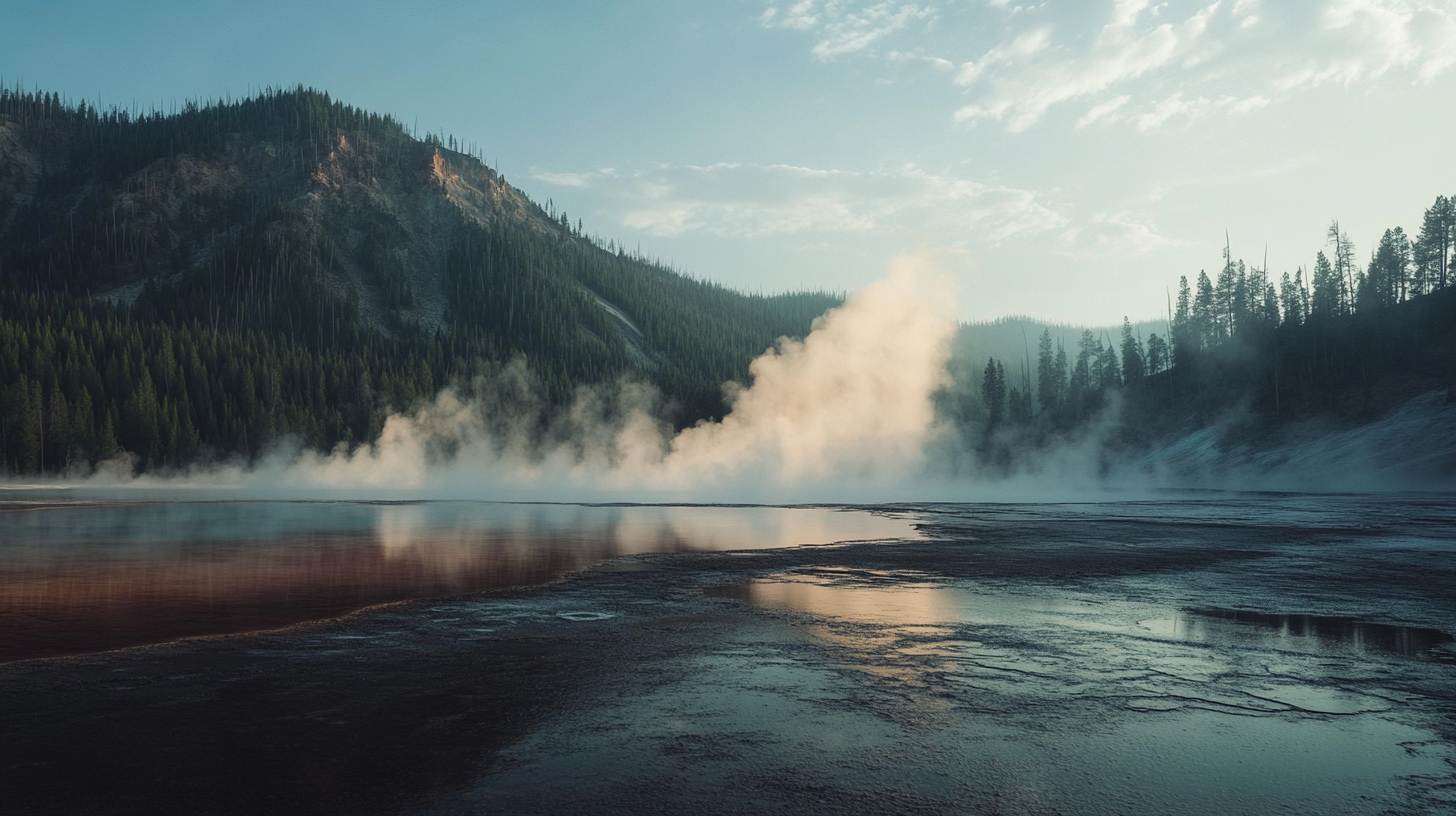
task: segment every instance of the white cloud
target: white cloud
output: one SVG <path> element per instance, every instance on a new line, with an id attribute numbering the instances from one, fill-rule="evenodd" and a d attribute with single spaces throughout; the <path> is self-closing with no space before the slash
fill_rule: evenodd
<path id="1" fill-rule="evenodd" d="M 577 173 L 532 172 L 531 177 L 535 179 L 554 186 L 583 187 L 588 187 L 592 179 L 592 174 Z"/>
<path id="2" fill-rule="evenodd" d="M 1125 257 L 1180 246 L 1183 242 L 1159 234 L 1154 224 L 1146 218 L 1125 212 L 1097 213 L 1086 223 L 1066 229 L 1058 237 L 1058 252 L 1075 257 Z"/>
<path id="3" fill-rule="evenodd" d="M 1414 69 L 1419 81 L 1429 81 L 1456 63 L 1456 3 L 1437 0 L 1410 2 L 1403 0 L 1335 0 L 1326 6 L 1322 21 L 1327 40 L 1341 47 L 1324 60 L 1316 61 L 1302 72 L 1302 76 L 1314 78 L 1314 82 L 1333 81 L 1347 84 L 1381 76 L 1394 70 Z"/>
<path id="4" fill-rule="evenodd" d="M 801 31 L 813 38 L 811 53 L 821 59 L 853 54 L 881 57 L 925 53 L 959 58 L 953 81 L 964 89 L 968 100 L 954 112 L 962 123 L 995 122 L 1014 133 L 1033 127 L 1059 108 L 1071 108 L 1076 127 L 1122 123 L 1150 132 L 1163 124 L 1215 115 L 1244 115 L 1306 90 L 1324 85 L 1429 82 L 1456 67 L 1456 0 L 1165 0 L 1063 0 L 1037 4 L 1015 4 L 998 0 L 937 10 L 912 4 L 810 0 L 764 13 L 764 25 Z M 909 25 L 919 17 L 934 17 L 936 27 Z M 883 54 L 870 46 L 884 44 Z"/>
<path id="5" fill-rule="evenodd" d="M 784 8 L 770 7 L 760 16 L 760 23 L 767 28 L 780 28 L 814 33 L 818 40 L 810 50 L 816 58 L 827 60 L 844 55 L 867 51 L 874 44 L 907 27 L 911 22 L 933 19 L 934 8 L 912 3 L 898 3 L 891 0 L 869 3 L 857 3 L 844 0 L 804 0 Z"/>
<path id="6" fill-rule="evenodd" d="M 978 100 L 956 111 L 957 121 L 985 119 L 1005 121 L 1010 132 L 1022 131 L 1039 121 L 1053 105 L 1101 95 L 1110 89 L 1193 56 L 1219 3 L 1206 6 L 1180 22 L 1139 26 L 1149 9 L 1147 0 L 1121 0 L 1113 5 L 1111 17 L 1082 47 L 1070 49 L 1060 42 L 1053 47 L 1053 34 L 1045 28 L 1023 33 L 964 66 L 956 81 L 967 88 L 984 87 Z"/>
<path id="7" fill-rule="evenodd" d="M 1143 132 L 1155 130 L 1172 120 L 1184 119 L 1190 122 L 1218 112 L 1223 112 L 1232 115 L 1244 115 L 1267 106 L 1268 100 L 1258 96 L 1242 99 L 1228 96 L 1215 100 L 1200 96 L 1192 99 L 1184 99 L 1180 91 L 1175 93 L 1154 105 L 1148 110 L 1133 117 L 1136 128 Z"/>
<path id="8" fill-rule="evenodd" d="M 1063 227 L 1067 219 L 1046 204 L 1036 192 L 930 172 L 911 164 L 889 171 L 861 172 L 782 165 L 755 165 L 724 163 L 705 166 L 664 166 L 632 173 L 619 173 L 605 192 L 608 197 L 607 208 L 624 227 L 662 237 L 698 234 L 742 238 L 795 234 L 814 235 L 928 228 L 958 238 L 996 243 L 1016 236 L 1036 234 Z M 577 177 L 573 174 L 537 173 L 537 177 Z"/>
<path id="9" fill-rule="evenodd" d="M 1117 111 L 1130 101 L 1131 97 L 1124 94 L 1094 106 L 1075 124 L 1078 129 L 1102 120 L 1115 121 Z"/>

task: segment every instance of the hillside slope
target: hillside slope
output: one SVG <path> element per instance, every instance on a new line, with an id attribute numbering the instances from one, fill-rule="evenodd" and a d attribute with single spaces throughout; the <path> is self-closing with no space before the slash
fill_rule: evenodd
<path id="1" fill-rule="evenodd" d="M 631 378 L 650 380 L 664 392 L 679 425 L 722 413 L 721 384 L 746 378 L 748 363 L 782 336 L 800 336 L 839 298 L 823 293 L 751 296 L 689 277 L 581 232 L 564 215 L 542 209 L 481 161 L 435 136 L 417 139 L 393 119 L 344 105 L 319 92 L 301 88 L 141 116 L 68 104 L 55 94 L 0 90 L 0 287 L 5 293 L 4 329 L 18 349 L 0 362 L 0 398 L 11 421 L 0 432 L 0 468 L 10 471 L 48 470 L 103 455 L 107 422 L 116 430 L 115 446 L 138 453 L 146 466 L 181 463 L 203 451 L 252 453 L 278 435 L 295 433 L 320 446 L 369 438 L 387 409 L 405 409 L 451 382 L 464 382 L 523 358 L 545 405 L 563 405 L 581 385 Z M 212 348 L 242 371 L 221 395 L 188 380 L 181 362 L 198 348 Z M 147 372 L 156 409 L 127 408 L 148 390 L 139 369 Z M 47 427 L 75 426 L 46 445 Z"/>

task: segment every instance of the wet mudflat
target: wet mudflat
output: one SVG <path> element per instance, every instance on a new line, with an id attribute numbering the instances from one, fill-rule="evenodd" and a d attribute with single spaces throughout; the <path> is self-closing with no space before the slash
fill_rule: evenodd
<path id="1" fill-rule="evenodd" d="M 0 665 L 0 811 L 26 813 L 551 813 L 572 812 L 1275 813 L 1448 813 L 1456 804 L 1456 503 L 1447 496 L 1260 496 L 1050 505 L 923 505 L 874 508 L 879 517 L 916 523 L 919 537 L 734 552 L 636 552 L 581 567 L 548 586 L 406 602 L 274 631 Z"/>

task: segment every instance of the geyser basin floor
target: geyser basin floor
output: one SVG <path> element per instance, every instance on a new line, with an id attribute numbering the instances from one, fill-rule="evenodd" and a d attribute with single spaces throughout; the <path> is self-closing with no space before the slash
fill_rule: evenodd
<path id="1" fill-rule="evenodd" d="M 1120 504 L 897 507 L 921 518 L 925 539 L 891 544 L 626 557 L 541 590 L 401 604 L 290 630 L 0 666 L 0 810 L 7 812 L 440 813 L 655 812 L 1194 813 L 1447 813 L 1456 805 L 1456 652 L 1445 638 L 1456 619 L 1456 514 L 1449 497 L 1278 497 Z"/>

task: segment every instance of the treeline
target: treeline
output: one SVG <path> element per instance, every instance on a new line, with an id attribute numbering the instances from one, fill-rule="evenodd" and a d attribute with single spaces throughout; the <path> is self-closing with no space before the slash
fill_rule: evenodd
<path id="1" fill-rule="evenodd" d="M 989 359 L 972 388 L 978 397 L 969 408 L 963 398 L 954 415 L 982 428 L 988 440 L 1002 429 L 1018 427 L 1042 432 L 1076 427 L 1098 413 L 1114 395 L 1122 407 L 1126 431 L 1144 435 L 1153 430 L 1206 422 L 1241 401 L 1257 413 L 1278 417 L 1296 417 L 1319 412 L 1366 418 L 1423 388 L 1448 387 L 1456 380 L 1456 281 L 1450 271 L 1456 262 L 1456 199 L 1440 195 L 1425 212 L 1416 240 L 1399 227 L 1386 230 L 1364 266 L 1358 263 L 1352 242 L 1335 221 L 1329 227 L 1329 254 L 1319 250 L 1309 271 L 1301 267 L 1274 280 L 1267 268 L 1248 265 L 1225 248 L 1223 266 L 1214 278 L 1201 271 L 1192 285 L 1184 275 L 1166 334 L 1139 337 L 1125 317 L 1118 339 L 1085 332 L 1074 350 L 1053 342 L 1049 331 L 1041 335 L 1034 367 L 1020 363 Z"/>
<path id="2" fill-rule="evenodd" d="M 319 351 L 259 332 L 139 319 L 123 308 L 61 295 L 41 295 L 0 289 L 0 462 L 7 473 L 66 472 L 127 451 L 136 454 L 143 469 L 182 465 L 205 455 L 220 457 L 236 452 L 249 457 L 286 434 L 318 448 L 373 439 L 381 429 L 384 406 L 407 406 L 434 394 L 445 384 L 435 373 L 449 371 L 447 347 L 440 343 L 403 343 L 367 335 L 353 352 Z"/>
<path id="3" fill-rule="evenodd" d="M 670 420 L 682 426 L 723 413 L 722 383 L 747 378 L 748 363 L 782 336 L 804 336 L 814 318 L 843 299 L 827 292 L 754 297 L 680 274 L 658 262 L 588 235 L 564 215 L 530 202 L 451 135 L 416 137 L 394 119 L 341 104 L 324 93 L 300 87 L 146 113 L 73 104 L 52 93 L 0 88 L 0 124 L 18 137 L 0 148 L 0 313 L 5 355 L 0 384 L 0 473 L 60 472 L 129 451 L 144 469 L 183 465 L 205 456 L 254 455 L 285 434 L 322 449 L 373 439 L 388 411 L 408 410 L 449 384 L 463 384 L 524 359 L 535 398 L 546 408 L 565 406 L 583 386 L 630 378 L 653 382 L 663 393 Z M 469 203 L 451 199 L 451 173 L 467 174 Z M 641 331 L 631 336 L 601 301 Z"/>

